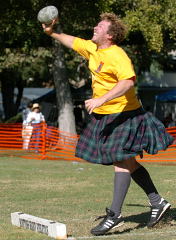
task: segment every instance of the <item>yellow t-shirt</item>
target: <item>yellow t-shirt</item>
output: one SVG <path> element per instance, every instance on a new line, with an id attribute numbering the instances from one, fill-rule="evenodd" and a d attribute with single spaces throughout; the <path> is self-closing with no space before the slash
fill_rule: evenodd
<path id="1" fill-rule="evenodd" d="M 103 95 L 113 88 L 120 80 L 125 80 L 129 79 L 133 77 L 135 80 L 135 73 L 131 61 L 127 55 L 124 50 L 116 45 L 113 45 L 108 48 L 104 49 L 97 49 L 97 45 L 90 40 L 86 40 L 78 38 L 75 38 L 73 45 L 73 49 L 86 58 L 89 62 L 89 68 L 91 72 L 92 76 L 92 82 L 93 98 L 97 98 Z M 99 107 L 94 109 L 93 112 L 100 114 L 109 114 L 121 112 L 125 111 L 134 110 L 141 106 L 136 96 L 134 87 L 133 87 L 122 96 L 109 101 L 104 103 L 103 105 Z"/>

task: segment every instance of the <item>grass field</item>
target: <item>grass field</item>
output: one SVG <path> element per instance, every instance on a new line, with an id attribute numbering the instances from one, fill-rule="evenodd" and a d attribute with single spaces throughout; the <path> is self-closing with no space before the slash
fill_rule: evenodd
<path id="1" fill-rule="evenodd" d="M 138 186 L 132 182 L 123 207 L 123 215 L 125 218 L 125 224 L 116 231 L 100 237 L 95 237 L 90 234 L 90 229 L 97 224 L 94 220 L 98 215 L 104 215 L 105 211 L 105 207 L 110 205 L 112 196 L 113 182 L 113 168 L 85 163 L 81 163 L 60 161 L 31 160 L 12 157 L 0 157 L 0 240 L 43 240 L 52 239 L 45 235 L 16 227 L 11 224 L 10 213 L 19 211 L 36 216 L 61 222 L 67 225 L 68 236 L 73 237 L 77 240 L 88 239 L 131 240 L 160 240 L 164 239 L 171 240 L 176 240 L 176 179 L 175 174 L 176 170 L 176 166 L 155 164 L 144 164 L 151 174 L 156 185 L 159 191 L 165 198 L 171 202 L 172 207 L 166 218 L 154 228 L 149 230 L 145 227 L 149 214 L 148 199 Z"/>

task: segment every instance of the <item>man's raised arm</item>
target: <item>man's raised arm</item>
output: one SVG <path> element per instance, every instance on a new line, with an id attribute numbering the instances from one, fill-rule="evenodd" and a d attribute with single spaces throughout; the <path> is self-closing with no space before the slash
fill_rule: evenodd
<path id="1" fill-rule="evenodd" d="M 73 36 L 62 33 L 57 33 L 53 31 L 53 27 L 56 22 L 54 19 L 53 21 L 50 25 L 42 24 L 43 29 L 45 33 L 61 43 L 65 46 L 69 48 L 72 48 L 75 37 Z"/>

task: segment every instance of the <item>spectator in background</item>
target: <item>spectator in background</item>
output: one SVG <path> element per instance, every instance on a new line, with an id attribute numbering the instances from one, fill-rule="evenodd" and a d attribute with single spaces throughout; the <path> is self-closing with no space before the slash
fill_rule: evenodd
<path id="1" fill-rule="evenodd" d="M 31 110 L 28 115 L 26 121 L 27 124 L 32 126 L 33 127 L 32 132 L 32 134 L 30 148 L 34 148 L 37 153 L 39 150 L 42 133 L 42 127 L 40 123 L 45 122 L 45 120 L 44 116 L 41 112 L 41 109 L 39 104 L 38 103 L 34 103 Z"/>
<path id="2" fill-rule="evenodd" d="M 22 115 L 23 125 L 27 124 L 26 123 L 26 120 L 29 113 L 29 111 L 30 113 L 33 105 L 32 101 L 31 103 L 30 101 L 27 105 L 27 107 L 22 111 Z"/>
<path id="3" fill-rule="evenodd" d="M 27 150 L 29 148 L 29 144 L 32 133 L 32 126 L 28 125 L 26 121 L 27 119 L 28 114 L 30 113 L 32 108 L 33 104 L 34 103 L 30 102 L 26 105 L 28 106 L 22 111 L 22 121 L 23 119 L 22 126 L 22 131 L 23 145 L 23 149 Z"/>

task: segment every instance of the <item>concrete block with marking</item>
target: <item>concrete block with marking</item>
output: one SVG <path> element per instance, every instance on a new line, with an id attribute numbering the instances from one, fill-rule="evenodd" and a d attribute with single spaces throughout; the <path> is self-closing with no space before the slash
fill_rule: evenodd
<path id="1" fill-rule="evenodd" d="M 18 227 L 20 227 L 31 230 L 36 232 L 41 233 L 48 235 L 48 236 L 56 239 L 61 240 L 67 239 L 66 225 L 62 223 L 57 222 L 50 220 L 45 219 L 30 215 L 20 212 L 13 212 L 15 213 L 11 213 L 11 220 L 12 224 Z"/>

